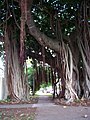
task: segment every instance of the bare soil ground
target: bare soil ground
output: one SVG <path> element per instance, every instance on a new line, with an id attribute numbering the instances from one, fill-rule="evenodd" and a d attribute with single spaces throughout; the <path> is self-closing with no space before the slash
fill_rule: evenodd
<path id="1" fill-rule="evenodd" d="M 66 103 L 68 102 L 62 99 L 58 100 L 60 99 L 55 99 L 54 102 L 56 105 L 60 105 L 73 106 L 87 106 L 85 107 L 90 106 L 90 100 L 80 100 L 69 103 Z"/>
<path id="2" fill-rule="evenodd" d="M 3 105 L 8 104 L 34 104 L 38 102 L 38 97 L 31 97 L 30 100 L 26 101 L 10 101 L 4 100 L 0 101 L 0 105 L 2 105 L 5 104 Z"/>
<path id="3" fill-rule="evenodd" d="M 34 119 L 36 108 L 21 108 L 23 109 L 19 108 L 10 109 L 12 108 L 8 109 L 2 109 L 4 108 L 0 109 L 0 120 L 34 120 Z"/>
<path id="4" fill-rule="evenodd" d="M 35 112 L 36 112 L 36 108 L 34 107 L 35 108 L 29 107 L 31 103 L 31 105 L 32 107 L 32 104 L 36 104 L 38 102 L 38 98 L 37 97 L 33 97 L 28 101 L 15 101 L 17 102 L 13 101 L 0 101 L 0 105 L 5 106 L 1 108 L 0 109 L 0 120 L 34 120 Z M 16 108 L 10 108 L 13 104 Z M 6 105 L 8 105 L 8 108 L 5 108 Z M 20 106 L 21 107 L 22 105 L 22 108 L 17 107 Z M 27 106 L 25 108 L 25 105 L 29 105 Z"/>

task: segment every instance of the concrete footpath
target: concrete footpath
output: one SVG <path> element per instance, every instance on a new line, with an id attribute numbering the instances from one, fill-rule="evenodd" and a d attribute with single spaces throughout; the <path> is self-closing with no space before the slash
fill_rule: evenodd
<path id="1" fill-rule="evenodd" d="M 33 104 L 2 104 L 4 105 L 0 105 L 0 108 L 29 108 L 33 106 Z"/>
<path id="2" fill-rule="evenodd" d="M 90 107 L 85 107 L 81 106 L 77 107 L 71 106 L 66 106 L 56 105 L 46 96 L 40 96 L 39 99 L 38 104 L 35 104 L 31 107 L 37 107 L 35 120 L 90 120 Z"/>
<path id="3" fill-rule="evenodd" d="M 29 107 L 36 108 L 34 107 L 38 108 L 36 110 L 35 120 L 90 120 L 90 107 L 86 107 L 80 106 L 76 107 L 78 106 L 74 107 L 75 106 L 67 106 L 55 105 L 51 99 L 52 98 L 47 97 L 49 96 L 45 96 L 41 95 L 43 96 L 39 96 L 39 99 L 37 104 L 17 104 L 11 105 L 13 104 L 7 105 L 0 105 L 0 108 L 31 108 Z"/>

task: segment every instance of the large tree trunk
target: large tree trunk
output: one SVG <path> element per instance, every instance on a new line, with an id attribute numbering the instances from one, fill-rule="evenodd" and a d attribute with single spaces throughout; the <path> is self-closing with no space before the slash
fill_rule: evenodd
<path id="1" fill-rule="evenodd" d="M 83 2 L 82 0 L 82 3 L 80 7 L 80 11 L 79 14 L 81 14 L 81 17 L 78 18 L 78 22 L 79 20 L 77 27 L 78 25 L 77 30 L 77 38 L 78 46 L 80 51 L 82 62 L 81 71 L 82 71 L 81 75 L 82 73 L 82 79 L 81 77 L 80 84 L 81 82 L 80 86 L 83 92 L 82 95 L 82 97 L 86 98 L 90 98 L 90 28 L 88 20 L 89 19 L 88 16 L 88 12 L 87 12 L 89 4 L 88 1 L 84 0 Z M 83 22 L 79 22 L 82 21 L 83 18 Z"/>
<path id="2" fill-rule="evenodd" d="M 18 100 L 23 100 L 27 99 L 28 94 L 27 96 L 26 92 L 27 94 L 26 87 L 27 89 L 27 84 L 25 80 L 24 70 L 23 66 L 20 65 L 18 50 L 17 48 L 19 48 L 16 45 L 16 39 L 13 39 L 13 33 L 11 28 L 6 28 L 5 33 L 5 51 L 6 57 L 5 62 L 6 66 L 5 70 L 6 68 L 6 72 L 5 76 L 6 75 L 5 77 L 7 82 L 8 88 L 8 94 L 11 99 Z"/>

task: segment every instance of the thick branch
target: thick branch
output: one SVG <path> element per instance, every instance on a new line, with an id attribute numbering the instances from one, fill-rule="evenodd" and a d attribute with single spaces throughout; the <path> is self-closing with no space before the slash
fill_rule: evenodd
<path id="1" fill-rule="evenodd" d="M 29 33 L 42 45 L 47 46 L 52 49 L 58 52 L 59 52 L 60 48 L 59 49 L 60 45 L 59 47 L 60 39 L 58 42 L 56 39 L 52 39 L 46 36 L 44 33 L 40 32 L 40 30 L 36 27 L 34 22 L 33 19 L 32 14 L 31 16 L 30 8 L 28 8 L 27 13 L 27 25 L 29 29 Z"/>

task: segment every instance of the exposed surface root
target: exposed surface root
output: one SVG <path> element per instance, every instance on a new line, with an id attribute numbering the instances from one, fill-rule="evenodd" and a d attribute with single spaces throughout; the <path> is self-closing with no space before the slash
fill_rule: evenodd
<path id="1" fill-rule="evenodd" d="M 90 100 L 77 100 L 72 102 L 71 100 L 69 101 L 62 99 L 58 100 L 60 99 L 56 99 L 54 100 L 55 104 L 60 105 L 73 106 L 90 106 Z"/>

